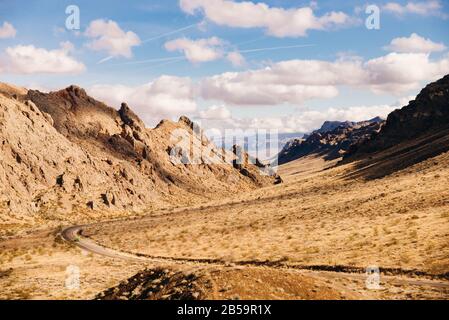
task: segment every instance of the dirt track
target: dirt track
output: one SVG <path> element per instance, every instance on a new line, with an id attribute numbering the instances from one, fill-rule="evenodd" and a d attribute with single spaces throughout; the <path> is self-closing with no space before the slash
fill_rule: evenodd
<path id="1" fill-rule="evenodd" d="M 311 266 L 289 265 L 285 264 L 280 261 L 275 262 L 267 261 L 239 261 L 231 263 L 216 259 L 196 259 L 154 256 L 143 254 L 138 254 L 111 249 L 95 242 L 81 235 L 84 226 L 73 226 L 63 230 L 61 234 L 64 239 L 89 252 L 113 258 L 136 261 L 143 261 L 156 263 L 159 262 L 163 263 L 200 264 L 219 266 L 226 266 L 233 265 L 253 267 L 258 266 L 281 269 L 287 269 L 306 270 L 311 273 L 325 273 L 325 278 L 337 278 L 335 277 L 358 279 L 365 279 L 366 277 L 362 268 L 343 266 Z M 449 288 L 448 275 L 431 275 L 415 270 L 387 269 L 382 270 L 380 272 L 393 275 L 382 275 L 382 281 L 394 284 L 420 286 L 425 286 L 437 288 Z M 410 275 L 439 279 L 435 280 L 409 278 L 403 278 Z"/>

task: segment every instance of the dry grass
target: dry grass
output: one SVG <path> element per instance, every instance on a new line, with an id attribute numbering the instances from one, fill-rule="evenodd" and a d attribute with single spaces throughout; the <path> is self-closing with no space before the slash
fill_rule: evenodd
<path id="1" fill-rule="evenodd" d="M 26 237 L 19 239 L 2 242 L 0 254 L 0 299 L 92 299 L 99 292 L 118 283 L 122 279 L 130 276 L 142 268 L 142 264 L 131 263 L 99 256 L 93 256 L 55 238 L 52 233 L 40 233 L 31 237 Z M 66 268 L 73 265 L 78 267 L 80 271 L 80 290 L 73 290 L 66 288 L 65 283 L 67 277 Z"/>
<path id="2" fill-rule="evenodd" d="M 123 222 L 103 223 L 84 231 L 94 239 L 110 247 L 158 256 L 197 258 L 220 258 L 229 262 L 243 260 L 281 260 L 289 264 L 353 265 L 363 267 L 374 264 L 383 267 L 395 267 L 439 273 L 449 272 L 449 153 L 437 157 L 385 178 L 373 181 L 347 180 L 343 178 L 350 166 L 322 170 L 327 165 L 320 159 L 308 159 L 286 165 L 281 170 L 285 183 L 190 208 L 168 209 L 140 218 L 129 218 Z M 54 221 L 55 229 L 27 232 L 23 224 L 17 224 L 20 237 L 0 242 L 0 299 L 88 299 L 136 273 L 147 265 L 112 259 L 85 253 L 55 237 L 55 230 L 60 229 Z M 239 269 L 215 273 L 206 266 L 201 266 L 209 273 L 217 288 L 209 298 L 343 298 L 369 298 L 448 299 L 447 289 L 385 284 L 383 290 L 372 292 L 364 289 L 364 281 L 324 272 L 298 272 L 293 275 L 294 281 L 289 280 L 288 272 L 277 269 Z M 70 265 L 79 266 L 81 273 L 81 289 L 76 291 L 65 289 L 66 268 Z M 258 297 L 240 287 L 241 283 L 262 290 Z M 265 277 L 262 283 L 256 280 Z M 298 291 L 301 287 L 310 289 Z"/>
<path id="3" fill-rule="evenodd" d="M 286 181 L 283 185 L 266 188 L 185 211 L 162 216 L 111 224 L 88 230 L 93 238 L 110 247 L 159 256 L 199 258 L 219 258 L 230 261 L 245 260 L 274 260 L 287 259 L 290 263 L 307 264 L 339 264 L 365 267 L 369 265 L 415 269 L 436 273 L 449 272 L 449 187 L 449 154 L 447 153 L 382 179 L 370 181 L 342 179 L 350 166 L 345 166 L 323 171 L 324 164 L 321 159 L 311 158 L 288 164 L 280 170 Z"/>

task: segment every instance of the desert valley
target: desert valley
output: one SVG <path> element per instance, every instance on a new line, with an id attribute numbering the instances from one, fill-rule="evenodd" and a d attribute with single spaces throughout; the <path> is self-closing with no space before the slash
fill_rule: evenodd
<path id="1" fill-rule="evenodd" d="M 387 119 L 376 118 L 360 122 L 329 122 L 306 136 L 288 142 L 279 155 L 279 167 L 254 159 L 237 145 L 229 150 L 213 144 L 191 120 L 184 116 L 177 121 L 163 120 L 155 128 L 148 128 L 134 112 L 132 105 L 110 106 L 93 98 L 77 85 L 47 93 L 0 83 L 0 299 L 371 299 L 449 299 L 449 79 L 448 75 L 426 86 L 414 100 L 389 114 Z M 372 266 L 380 268 L 380 288 L 373 289 L 366 285 L 366 269 Z M 66 284 L 74 267 L 79 274 L 79 285 L 74 289 Z"/>

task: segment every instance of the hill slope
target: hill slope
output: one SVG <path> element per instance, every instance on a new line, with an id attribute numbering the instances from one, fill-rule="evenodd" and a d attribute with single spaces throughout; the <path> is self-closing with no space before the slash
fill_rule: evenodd
<path id="1" fill-rule="evenodd" d="M 236 168 L 233 163 L 237 156 L 231 152 L 216 148 L 188 118 L 182 117 L 178 122 L 162 121 L 155 129 L 148 129 L 125 103 L 118 111 L 88 96 L 83 89 L 73 86 L 63 90 L 47 94 L 36 91 L 17 90 L 11 95 L 11 86 L 3 85 L 0 89 L 0 139 L 1 143 L 0 186 L 0 210 L 6 212 L 2 219 L 14 216 L 20 220 L 33 221 L 38 218 L 67 220 L 71 217 L 66 213 L 99 210 L 103 212 L 137 211 L 155 207 L 163 207 L 176 204 L 188 204 L 196 199 L 203 199 L 244 190 L 248 190 L 274 183 L 275 178 L 261 174 L 259 168 L 249 163 L 242 164 L 242 168 Z"/>
<path id="2" fill-rule="evenodd" d="M 449 74 L 443 78 L 426 86 L 417 97 L 406 106 L 391 113 L 382 129 L 368 139 L 352 146 L 344 158 L 344 162 L 360 160 L 357 164 L 358 170 L 354 172 L 352 176 L 362 176 L 368 178 L 379 178 L 438 155 L 449 150 Z"/>

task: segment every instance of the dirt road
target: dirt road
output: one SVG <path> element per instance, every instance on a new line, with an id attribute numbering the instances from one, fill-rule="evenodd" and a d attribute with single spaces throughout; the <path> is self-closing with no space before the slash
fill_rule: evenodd
<path id="1" fill-rule="evenodd" d="M 88 238 L 82 236 L 82 231 L 85 226 L 73 226 L 63 230 L 61 234 L 65 240 L 73 243 L 80 248 L 89 252 L 113 258 L 133 261 L 170 263 L 196 264 L 219 265 L 229 265 L 230 263 L 219 260 L 207 259 L 196 259 L 169 257 L 160 257 L 121 251 L 105 247 Z M 272 268 L 277 268 L 303 270 L 311 274 L 319 274 L 330 279 L 334 278 L 365 279 L 366 277 L 362 268 L 358 268 L 338 266 L 309 266 L 287 265 L 280 262 L 242 261 L 231 263 L 232 264 L 242 266 L 260 266 Z M 410 271 L 402 270 L 396 269 L 397 275 L 392 276 L 388 275 L 382 275 L 382 281 L 400 285 L 425 286 L 437 288 L 449 288 L 449 281 L 445 280 L 434 280 L 411 278 L 405 278 Z"/>

